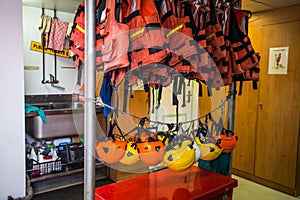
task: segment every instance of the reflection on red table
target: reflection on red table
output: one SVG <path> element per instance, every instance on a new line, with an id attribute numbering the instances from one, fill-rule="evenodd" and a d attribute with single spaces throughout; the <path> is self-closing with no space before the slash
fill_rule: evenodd
<path id="1" fill-rule="evenodd" d="M 95 189 L 95 200 L 167 200 L 181 200 L 190 199 L 213 200 L 232 199 L 232 192 L 234 187 L 237 187 L 237 180 L 194 166 L 183 172 L 175 172 L 169 169 L 165 169 L 123 181 L 103 186 Z"/>

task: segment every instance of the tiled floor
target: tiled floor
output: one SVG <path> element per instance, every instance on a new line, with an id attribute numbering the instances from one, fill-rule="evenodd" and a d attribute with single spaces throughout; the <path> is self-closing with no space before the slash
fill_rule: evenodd
<path id="1" fill-rule="evenodd" d="M 300 198 L 300 197 L 297 198 L 283 193 L 269 188 L 253 182 L 247 180 L 237 176 L 233 175 L 232 177 L 238 180 L 238 187 L 234 189 L 233 200 L 299 200 Z"/>

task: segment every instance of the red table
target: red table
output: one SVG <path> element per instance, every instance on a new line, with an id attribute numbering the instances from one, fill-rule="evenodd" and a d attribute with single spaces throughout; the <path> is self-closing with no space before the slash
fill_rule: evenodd
<path id="1" fill-rule="evenodd" d="M 234 187 L 237 187 L 237 180 L 194 166 L 183 172 L 175 172 L 169 169 L 165 169 L 123 181 L 103 186 L 95 189 L 95 200 L 161 200 L 181 200 L 190 199 L 213 200 L 232 199 L 232 192 Z"/>

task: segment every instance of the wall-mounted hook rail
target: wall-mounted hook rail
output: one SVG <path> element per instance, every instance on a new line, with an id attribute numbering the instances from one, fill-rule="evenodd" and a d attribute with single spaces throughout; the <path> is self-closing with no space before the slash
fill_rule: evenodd
<path id="1" fill-rule="evenodd" d="M 42 59 L 43 75 L 42 84 L 46 83 L 45 82 L 45 33 L 43 32 L 41 36 L 42 44 Z M 44 8 L 42 8 L 42 17 L 44 14 Z"/>
<path id="2" fill-rule="evenodd" d="M 54 75 L 50 74 L 50 79 L 48 80 L 45 79 L 45 55 L 46 41 L 45 32 L 43 32 L 41 36 L 42 43 L 42 47 L 43 51 L 42 50 L 43 56 L 42 54 L 43 70 L 43 75 L 42 84 L 51 84 L 51 86 L 56 88 L 64 90 L 65 88 L 61 86 L 55 85 L 59 83 L 59 81 L 57 79 L 57 50 L 54 49 Z M 53 18 L 57 19 L 56 13 L 56 9 L 54 9 L 54 16 Z M 44 14 L 44 8 L 42 8 L 42 17 Z"/>

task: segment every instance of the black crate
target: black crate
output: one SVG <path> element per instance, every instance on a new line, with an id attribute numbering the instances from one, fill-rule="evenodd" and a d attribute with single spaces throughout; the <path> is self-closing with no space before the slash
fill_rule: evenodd
<path id="1" fill-rule="evenodd" d="M 84 160 L 84 148 L 82 143 L 69 143 L 71 144 L 66 144 L 58 146 L 58 150 L 59 154 L 58 154 L 64 164 L 76 162 L 80 162 Z"/>

